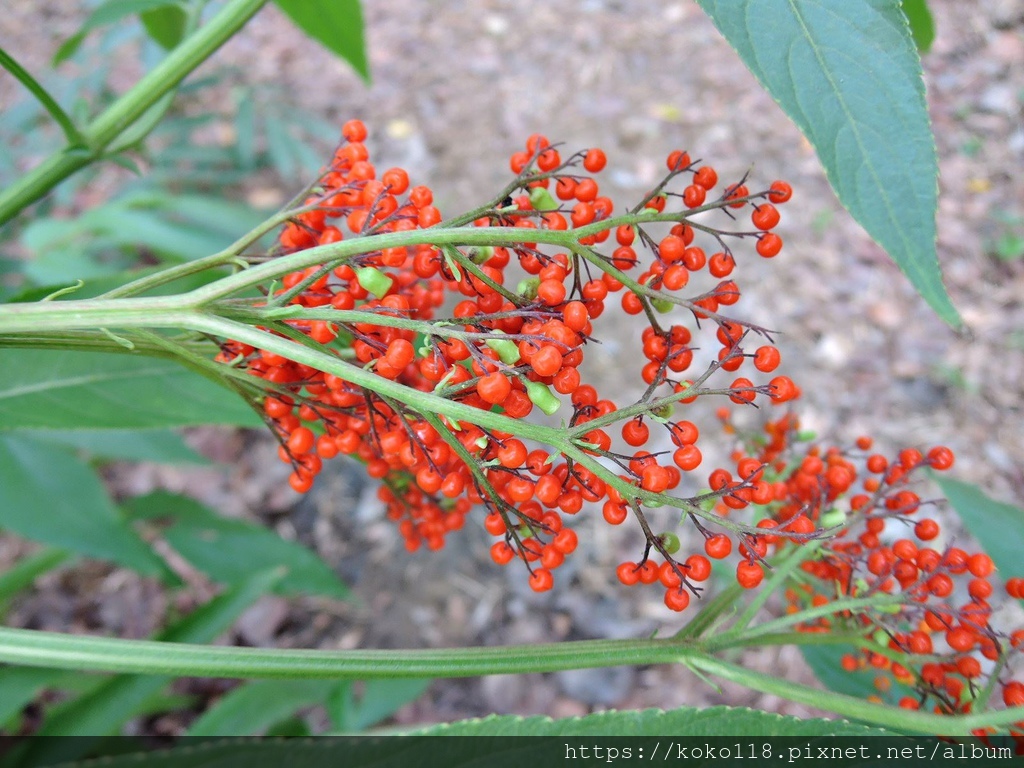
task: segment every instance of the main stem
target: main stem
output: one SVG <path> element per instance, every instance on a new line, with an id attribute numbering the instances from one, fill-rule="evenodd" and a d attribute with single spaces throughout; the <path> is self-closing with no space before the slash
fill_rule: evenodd
<path id="1" fill-rule="evenodd" d="M 1024 708 L 957 716 L 938 715 L 873 704 L 860 699 L 819 690 L 760 673 L 714 658 L 702 642 L 672 640 L 602 640 L 485 648 L 343 651 L 259 649 L 89 637 L 20 629 L 0 628 L 0 661 L 24 666 L 126 673 L 200 677 L 350 679 L 428 677 L 459 677 L 546 672 L 574 669 L 676 663 L 759 690 L 851 718 L 904 731 L 964 735 L 979 727 L 1007 725 L 1024 717 Z"/>

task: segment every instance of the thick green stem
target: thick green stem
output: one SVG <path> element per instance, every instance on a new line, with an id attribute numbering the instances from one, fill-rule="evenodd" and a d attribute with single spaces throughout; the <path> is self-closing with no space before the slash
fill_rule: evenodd
<path id="1" fill-rule="evenodd" d="M 488 648 L 449 648 L 422 650 L 365 650 L 359 651 L 269 650 L 90 637 L 11 628 L 0 628 L 0 661 L 20 665 L 95 671 L 186 676 L 257 678 L 328 678 L 461 677 L 497 674 L 548 672 L 573 669 L 678 662 L 700 653 L 695 647 L 669 640 L 604 640 Z"/>
<path id="2" fill-rule="evenodd" d="M 709 656 L 700 647 L 673 640 L 603 640 L 486 648 L 339 651 L 258 649 L 79 636 L 22 629 L 0 628 L 0 661 L 24 666 L 109 672 L 203 677 L 344 679 L 477 676 L 493 674 L 516 674 L 679 662 L 699 671 L 823 710 L 902 731 L 966 735 L 978 727 L 1007 725 L 1024 718 L 1024 708 L 957 716 L 942 716 L 885 706 L 804 686 L 730 664 Z"/>
<path id="3" fill-rule="evenodd" d="M 106 148 L 163 96 L 176 86 L 242 27 L 265 4 L 266 0 L 230 0 L 227 5 L 206 24 L 170 52 L 166 58 L 80 132 L 80 142 L 85 148 L 68 146 L 52 155 L 0 193 L 0 225 L 6 223 L 27 206 L 46 195 L 52 188 L 74 173 L 102 156 Z"/>

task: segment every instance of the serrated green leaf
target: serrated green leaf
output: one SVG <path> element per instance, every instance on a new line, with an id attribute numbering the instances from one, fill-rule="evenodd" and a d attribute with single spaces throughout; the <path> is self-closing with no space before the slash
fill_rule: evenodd
<path id="1" fill-rule="evenodd" d="M 799 749 L 835 744 L 826 740 L 833 736 L 847 736 L 870 743 L 870 737 L 890 735 L 885 731 L 839 721 L 807 720 L 737 708 L 717 707 L 704 710 L 686 708 L 669 711 L 609 712 L 562 720 L 538 717 L 492 716 L 485 719 L 432 727 L 403 738 L 318 739 L 256 741 L 242 740 L 206 741 L 145 754 L 146 768 L 212 768 L 228 766 L 345 764 L 346 768 L 388 768 L 407 765 L 419 768 L 517 768 L 552 765 L 560 762 L 609 763 L 607 753 L 581 755 L 580 746 L 630 747 L 629 757 L 620 751 L 617 757 L 628 762 L 663 761 L 671 745 L 671 761 L 705 765 L 719 761 L 703 758 L 708 743 L 715 745 L 716 755 L 724 748 L 735 750 L 738 736 L 756 739 L 754 758 L 762 758 L 763 737 L 800 736 Z M 588 736 L 587 743 L 566 743 L 558 739 L 475 738 L 463 739 L 430 737 L 453 735 L 500 737 L 522 735 L 555 737 Z M 103 760 L 104 768 L 128 768 L 139 764 L 140 755 L 114 756 Z M 701 749 L 701 758 L 680 758 L 674 738 L 700 738 L 687 746 Z M 840 765 L 878 766 L 876 754 L 862 755 L 857 749 L 857 759 L 840 759 Z M 921 743 L 909 738 L 885 742 L 886 746 L 909 747 Z M 770 764 L 785 762 L 786 752 L 776 745 Z M 627 737 L 629 743 L 602 741 L 602 737 Z M 566 748 L 576 749 L 577 760 L 566 759 Z M 744 757 L 750 757 L 748 744 L 741 742 Z"/>
<path id="2" fill-rule="evenodd" d="M 87 556 L 114 561 L 146 575 L 169 575 L 162 560 L 143 542 L 116 510 L 93 471 L 70 453 L 23 436 L 0 436 L 0 527 L 29 539 Z"/>
<path id="3" fill-rule="evenodd" d="M 0 387 L 0 431 L 22 428 L 65 429 L 139 429 L 184 426 L 208 423 L 260 427 L 263 422 L 238 396 L 201 376 L 171 362 L 122 354 L 11 349 L 0 349 L 0 369 L 6 372 Z"/>
<path id="4" fill-rule="evenodd" d="M 1020 569 L 1021 556 L 1024 551 L 1024 509 L 990 498 L 975 485 L 942 477 L 935 476 L 935 480 L 966 528 L 978 541 L 1005 578 L 1016 575 Z"/>
<path id="5" fill-rule="evenodd" d="M 667 711 L 653 709 L 623 712 L 604 712 L 581 717 L 556 720 L 546 717 L 494 716 L 435 726 L 414 732 L 409 735 L 460 736 L 643 736 L 714 737 L 724 735 L 755 734 L 762 737 L 801 736 L 808 737 L 841 735 L 862 736 L 887 734 L 883 730 L 853 723 L 820 719 L 803 719 L 748 709 L 718 706 L 704 709 L 684 708 Z"/>
<path id="6" fill-rule="evenodd" d="M 946 292 L 936 255 L 937 159 L 927 111 L 921 67 L 906 18 L 893 0 L 853 0 L 825 3 L 790 0 L 697 0 L 747 66 L 812 143 L 843 206 L 888 253 L 941 318 L 954 327 L 962 323 Z"/>
<path id="7" fill-rule="evenodd" d="M 278 7 L 303 31 L 349 63 L 368 84 L 370 79 L 365 47 L 363 16 L 359 0 L 275 0 Z"/>
<path id="8" fill-rule="evenodd" d="M 231 584 L 244 580 L 251 572 L 253 563 L 283 567 L 287 572 L 277 584 L 276 591 L 281 594 L 318 594 L 340 599 L 349 598 L 349 590 L 328 565 L 313 553 L 298 543 L 286 541 L 273 532 L 245 521 L 224 518 L 193 499 L 180 495 L 159 491 L 125 503 L 125 511 L 135 519 L 169 518 L 175 522 L 164 532 L 164 539 L 184 558 L 215 581 Z"/>
<path id="9" fill-rule="evenodd" d="M 107 429 L 103 430 L 19 430 L 17 435 L 26 435 L 40 441 L 57 445 L 83 452 L 89 459 L 108 460 L 141 461 L 172 464 L 210 464 L 209 460 L 189 447 L 178 433 L 168 429 L 130 430 Z"/>
<path id="10" fill-rule="evenodd" d="M 186 735 L 191 736 L 239 736 L 262 735 L 267 729 L 301 709 L 323 702 L 330 692 L 340 684 L 336 681 L 324 680 L 267 680 L 246 683 L 231 691 L 216 702 L 192 724 Z"/>
<path id="11" fill-rule="evenodd" d="M 167 50 L 173 49 L 183 39 L 188 19 L 188 13 L 177 2 L 148 10 L 141 13 L 140 18 L 145 29 L 150 38 Z"/>
<path id="12" fill-rule="evenodd" d="M 902 9 L 908 20 L 917 49 L 922 53 L 929 52 L 935 37 L 935 30 L 934 21 L 926 0 L 902 0 Z"/>

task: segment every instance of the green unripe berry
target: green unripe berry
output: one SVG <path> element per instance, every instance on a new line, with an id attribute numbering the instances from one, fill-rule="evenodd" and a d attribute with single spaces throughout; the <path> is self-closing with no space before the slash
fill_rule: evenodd
<path id="1" fill-rule="evenodd" d="M 523 280 L 517 285 L 516 293 L 526 299 L 531 301 L 537 298 L 537 290 L 541 280 L 537 277 L 531 277 Z"/>
<path id="2" fill-rule="evenodd" d="M 540 382 L 526 381 L 525 384 L 527 394 L 532 403 L 538 407 L 547 415 L 552 415 L 559 410 L 561 402 L 550 390 L 547 385 Z"/>
<path id="3" fill-rule="evenodd" d="M 845 525 L 847 518 L 846 514 L 842 509 L 835 508 L 822 515 L 820 519 L 820 524 L 822 528 L 828 529 Z"/>
<path id="4" fill-rule="evenodd" d="M 358 282 L 360 286 L 379 299 L 387 295 L 394 282 L 392 278 L 387 275 L 376 268 L 371 266 L 359 268 L 356 273 Z"/>
<path id="5" fill-rule="evenodd" d="M 498 353 L 499 359 L 507 365 L 513 365 L 519 361 L 521 357 L 518 345 L 510 339 L 491 338 L 486 341 L 486 345 Z M 493 332 L 499 334 L 504 333 L 498 329 Z"/>
<path id="6" fill-rule="evenodd" d="M 552 211 L 557 210 L 559 206 L 548 190 L 542 187 L 536 187 L 531 190 L 530 197 L 531 204 L 536 211 Z"/>
<path id="7" fill-rule="evenodd" d="M 681 545 L 679 537 L 675 534 L 671 532 L 665 532 L 658 537 L 666 552 L 670 554 L 674 554 L 679 551 Z"/>

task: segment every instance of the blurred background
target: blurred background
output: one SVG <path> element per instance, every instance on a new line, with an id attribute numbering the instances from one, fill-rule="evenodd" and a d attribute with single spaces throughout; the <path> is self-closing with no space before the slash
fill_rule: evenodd
<path id="1" fill-rule="evenodd" d="M 740 316 L 776 331 L 785 371 L 804 389 L 797 411 L 823 441 L 847 446 L 860 434 L 873 435 L 880 453 L 945 443 L 957 453 L 954 477 L 976 483 L 995 499 L 1024 503 L 1024 1 L 931 2 L 938 35 L 923 64 L 940 165 L 938 252 L 950 294 L 969 329 L 959 336 L 943 324 L 834 198 L 812 148 L 746 69 L 695 3 L 588 0 L 565 2 L 458 0 L 437 4 L 400 1 L 364 4 L 371 85 L 268 6 L 189 80 L 142 152 L 134 157 L 141 175 L 111 163 L 73 178 L 22 222 L 4 254 L 39 284 L 75 268 L 103 271 L 137 260 L 140 246 L 194 257 L 221 247 L 292 196 L 328 158 L 344 121 L 357 116 L 369 126 L 371 156 L 380 169 L 398 164 L 435 190 L 435 203 L 448 216 L 481 203 L 509 180 L 508 159 L 536 131 L 572 150 L 599 145 L 610 157 L 601 188 L 621 206 L 631 205 L 661 178 L 667 153 L 681 148 L 713 165 L 726 182 L 750 172 L 756 186 L 783 177 L 795 188 L 779 231 L 787 245 L 778 259 L 742 258 Z M 683 620 L 666 614 L 659 591 L 627 590 L 614 580 L 614 564 L 639 556 L 640 536 L 608 529 L 598 515 L 578 520 L 582 544 L 551 593 L 533 595 L 521 570 L 492 565 L 483 528 L 471 525 L 442 552 L 407 555 L 358 466 L 335 460 L 306 499 L 292 493 L 269 434 L 204 428 L 186 431 L 188 445 L 213 463 L 202 466 L 112 462 L 102 470 L 114 495 L 125 498 L 159 488 L 188 492 L 228 516 L 257 520 L 317 550 L 352 587 L 360 603 L 266 596 L 245 614 L 228 640 L 250 645 L 340 648 L 433 647 L 640 636 L 677 630 Z M 805 709 L 727 686 L 717 692 L 679 668 L 649 667 L 436 682 L 395 717 L 406 724 L 501 713 L 576 715 L 600 709 L 730 703 L 801 715 Z M 51 71 L 53 54 L 80 28 L 89 8 L 56 0 L 5 0 L 0 41 L 68 107 L 123 92 L 159 57 L 134 20 L 91 34 L 69 58 Z M 107 565 L 89 564 L 48 574 L 10 607 L 7 624 L 145 637 L 159 624 L 168 600 L 155 583 Z M 61 144 L 35 103 L 7 73 L 0 75 L 0 184 Z M 588 370 L 613 398 L 624 400 L 643 390 L 630 364 L 640 328 L 613 322 Z M 749 661 L 794 679 L 812 680 L 798 652 L 772 649 Z M 189 713 L 155 716 L 140 728 L 177 733 Z M 0 566 L 29 550 L 22 540 L 0 537 Z M 161 199 L 193 194 L 204 204 L 165 211 Z M 212 696 L 224 690 L 223 682 L 186 682 L 189 692 Z M 119 225 L 75 215 L 100 204 Z M 710 406 L 695 422 L 713 431 Z"/>

